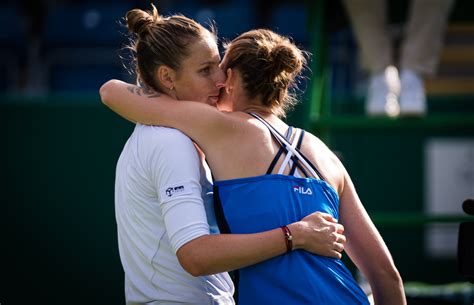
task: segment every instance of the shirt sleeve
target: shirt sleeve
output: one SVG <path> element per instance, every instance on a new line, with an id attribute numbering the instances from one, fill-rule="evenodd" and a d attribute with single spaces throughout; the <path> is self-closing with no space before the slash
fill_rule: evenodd
<path id="1" fill-rule="evenodd" d="M 160 127 L 160 137 L 154 137 L 155 141 L 160 141 L 159 145 L 155 145 L 156 150 L 149 156 L 151 173 L 151 178 L 157 191 L 160 208 L 162 212 L 167 233 L 172 247 L 175 252 L 182 246 L 188 242 L 198 237 L 210 234 L 206 213 L 201 195 L 202 189 L 200 183 L 200 160 L 195 147 L 191 140 L 179 131 L 174 129 Z"/>

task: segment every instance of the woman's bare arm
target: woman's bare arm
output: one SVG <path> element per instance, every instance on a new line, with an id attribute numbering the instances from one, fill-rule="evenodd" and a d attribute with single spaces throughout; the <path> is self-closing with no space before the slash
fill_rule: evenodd
<path id="1" fill-rule="evenodd" d="M 252 234 L 222 234 L 202 236 L 183 245 L 177 252 L 177 257 L 184 269 L 192 275 L 197 276 L 233 270 L 255 264 L 282 254 L 286 253 L 286 244 L 282 229 L 278 228 L 269 231 Z M 328 214 L 317 212 L 309 215 L 300 221 L 288 225 L 293 237 L 293 249 L 303 249 L 320 255 L 341 258 L 341 253 L 344 248 L 345 238 L 342 234 L 344 230 L 343 226 L 339 224 Z"/>
<path id="2" fill-rule="evenodd" d="M 341 165 L 344 175 L 344 184 L 342 193 L 340 197 L 340 222 L 344 225 L 347 241 L 345 249 L 351 259 L 366 278 L 370 284 L 374 298 L 375 304 L 380 305 L 392 304 L 397 305 L 406 304 L 406 300 L 402 280 L 390 253 L 378 231 L 363 206 L 357 194 L 354 186 L 347 171 Z"/>
<path id="3" fill-rule="evenodd" d="M 100 87 L 100 94 L 102 102 L 119 115 L 131 121 L 147 125 L 158 125 L 175 128 L 180 130 L 191 138 L 202 147 L 209 143 L 217 140 L 221 137 L 234 130 L 231 116 L 226 113 L 221 112 L 214 107 L 203 103 L 188 101 L 178 101 L 166 95 L 152 91 L 118 80 L 110 80 Z"/>

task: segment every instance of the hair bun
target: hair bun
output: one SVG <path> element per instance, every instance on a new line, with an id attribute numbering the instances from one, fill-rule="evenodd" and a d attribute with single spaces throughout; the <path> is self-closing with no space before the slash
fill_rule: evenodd
<path id="1" fill-rule="evenodd" d="M 127 12 L 125 17 L 127 26 L 130 32 L 134 33 L 141 37 L 144 33 L 148 33 L 150 27 L 156 24 L 160 19 L 158 12 L 155 6 L 152 3 L 152 12 L 144 11 L 140 9 L 133 9 Z"/>
<path id="2" fill-rule="evenodd" d="M 277 76 L 283 72 L 291 74 L 297 74 L 301 69 L 304 63 L 304 59 L 300 51 L 291 45 L 287 45 L 283 40 L 283 42 L 275 46 L 271 51 L 270 55 L 273 72 L 274 70 Z"/>

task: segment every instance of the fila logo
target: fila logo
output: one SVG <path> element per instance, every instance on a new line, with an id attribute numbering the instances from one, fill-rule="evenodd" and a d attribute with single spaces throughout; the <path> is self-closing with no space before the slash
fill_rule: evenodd
<path id="1" fill-rule="evenodd" d="M 179 193 L 184 192 L 185 188 L 184 185 L 178 185 L 180 186 L 171 187 L 167 188 L 166 190 L 166 194 L 169 198 L 177 193 Z"/>
<path id="2" fill-rule="evenodd" d="M 301 186 L 294 186 L 293 188 L 294 192 L 297 192 L 304 195 L 312 195 L 313 193 L 310 187 L 306 188 Z"/>

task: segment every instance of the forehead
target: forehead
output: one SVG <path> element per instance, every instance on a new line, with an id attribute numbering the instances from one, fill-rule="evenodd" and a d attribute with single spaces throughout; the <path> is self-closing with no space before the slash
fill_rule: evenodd
<path id="1" fill-rule="evenodd" d="M 215 39 L 210 33 L 205 34 L 199 39 L 192 43 L 189 47 L 189 56 L 184 60 L 184 64 L 191 65 L 201 65 L 205 63 L 210 61 L 215 62 L 220 62 L 220 57 L 218 47 Z"/>

